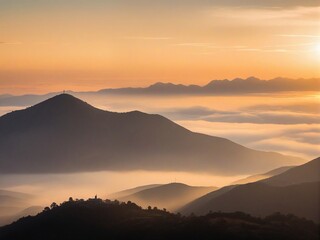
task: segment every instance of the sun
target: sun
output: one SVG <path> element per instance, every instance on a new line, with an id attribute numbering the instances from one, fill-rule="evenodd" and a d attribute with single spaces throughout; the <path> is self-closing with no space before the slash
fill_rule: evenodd
<path id="1" fill-rule="evenodd" d="M 320 43 L 318 44 L 316 44 L 315 47 L 315 52 L 320 55 Z"/>

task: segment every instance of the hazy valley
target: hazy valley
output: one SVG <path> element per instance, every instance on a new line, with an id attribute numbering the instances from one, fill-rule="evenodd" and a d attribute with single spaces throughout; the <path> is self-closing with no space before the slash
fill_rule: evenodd
<path id="1" fill-rule="evenodd" d="M 306 160 L 274 153 L 267 153 L 251 150 L 227 140 L 194 133 L 159 115 L 151 115 L 135 111 L 127 113 L 115 113 L 101 110 L 64 93 L 28 109 L 6 114 L 0 118 L 0 124 L 2 144 L 2 170 L 0 188 L 17 191 L 17 193 L 3 191 L 0 203 L 6 211 L 1 214 L 0 223 L 5 224 L 22 216 L 37 213 L 52 201 L 62 202 L 70 196 L 81 198 L 87 198 L 97 195 L 103 198 L 116 199 L 121 202 L 132 201 L 145 208 L 149 206 L 189 215 L 190 213 L 201 214 L 218 211 L 228 212 L 241 211 L 257 216 L 266 216 L 275 212 L 290 213 L 319 222 L 318 216 L 314 206 L 319 200 L 319 158 L 299 167 Z M 282 198 L 292 201 L 285 204 L 289 207 L 284 208 L 277 205 Z M 305 201 L 310 209 L 296 210 Z M 291 199 L 291 195 L 301 195 L 300 199 Z M 197 140 L 201 142 L 201 148 L 195 148 Z M 18 150 L 10 153 L 9 149 L 15 149 L 18 145 Z M 166 162 L 163 162 L 163 153 L 166 153 Z M 191 152 L 180 152 L 180 149 L 189 150 Z M 146 160 L 139 159 L 139 155 L 144 156 Z M 142 154 L 142 149 L 149 150 Z M 83 153 L 78 151 L 80 145 Z M 29 195 L 20 193 L 26 191 Z M 189 138 L 190 143 L 184 141 Z M 212 150 L 212 157 L 208 155 Z M 231 154 L 223 157 L 225 153 Z M 98 147 L 102 143 L 103 148 Z M 114 152 L 111 156 L 111 148 Z M 223 158 L 227 159 L 219 163 Z M 189 186 L 184 183 L 197 186 Z M 208 187 L 196 187 L 203 185 Z M 224 150 L 219 153 L 218 149 Z M 133 189 L 123 190 L 132 187 Z"/>

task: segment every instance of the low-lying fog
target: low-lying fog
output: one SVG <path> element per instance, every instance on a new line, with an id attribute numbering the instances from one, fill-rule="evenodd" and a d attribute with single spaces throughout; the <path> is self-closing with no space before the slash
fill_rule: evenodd
<path id="1" fill-rule="evenodd" d="M 121 172 L 110 172 L 104 171 L 102 172 L 83 173 L 63 174 L 16 174 L 0 175 L 0 189 L 8 190 L 26 193 L 34 195 L 32 199 L 32 205 L 38 205 L 45 206 L 49 205 L 53 202 L 62 202 L 70 197 L 77 198 L 86 198 L 93 197 L 97 194 L 101 198 L 107 198 L 108 194 L 142 185 L 155 184 L 164 184 L 174 182 L 181 182 L 189 185 L 202 186 L 214 186 L 221 187 L 246 176 L 214 176 L 203 174 L 197 174 L 182 172 L 151 172 L 143 171 Z"/>

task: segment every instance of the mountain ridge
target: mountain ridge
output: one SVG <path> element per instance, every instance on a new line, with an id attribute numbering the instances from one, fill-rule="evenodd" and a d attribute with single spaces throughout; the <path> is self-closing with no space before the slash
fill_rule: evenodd
<path id="1" fill-rule="evenodd" d="M 139 205 L 143 207 L 151 206 L 155 206 L 161 209 L 165 208 L 170 211 L 173 212 L 180 208 L 187 203 L 207 193 L 217 189 L 217 187 L 191 186 L 181 183 L 170 183 L 168 184 L 163 184 L 159 186 L 152 187 L 145 189 L 139 191 L 123 197 L 118 199 L 119 200 L 125 202 L 129 201 L 134 202 Z"/>
<path id="2" fill-rule="evenodd" d="M 259 151 L 250 149 L 223 138 L 192 132 L 160 115 L 134 111 L 126 113 L 116 113 L 98 109 L 70 95 L 61 94 L 24 110 L 18 110 L 0 117 L 0 172 L 35 172 L 73 172 L 105 170 L 129 170 L 140 169 L 151 170 L 204 171 L 228 174 L 232 174 L 236 172 L 249 173 L 277 167 L 302 161 L 301 159 L 276 153 Z"/>
<path id="3" fill-rule="evenodd" d="M 295 166 L 282 166 L 284 167 L 280 167 L 261 174 L 257 174 L 249 176 L 245 178 L 232 182 L 231 185 L 244 184 L 252 182 L 254 182 L 269 178 L 282 173 L 294 167 Z"/>
<path id="4" fill-rule="evenodd" d="M 213 80 L 202 86 L 193 84 L 187 85 L 171 83 L 157 82 L 146 87 L 135 87 L 113 88 L 99 89 L 101 90 L 94 91 L 80 92 L 68 91 L 66 92 L 81 97 L 82 95 L 99 94 L 97 95 L 106 94 L 117 94 L 152 95 L 170 95 L 174 94 L 197 95 L 219 95 L 261 93 L 265 93 L 285 91 L 320 91 L 320 78 L 310 78 L 292 79 L 279 77 L 268 80 L 263 80 L 253 77 L 249 77 L 247 78 L 237 78 L 230 80 L 226 79 L 222 80 Z M 0 95 L 0 106 L 28 106 L 59 94 L 58 92 L 53 92 L 42 95 L 30 94 L 16 96 L 8 94 L 4 94 Z"/>

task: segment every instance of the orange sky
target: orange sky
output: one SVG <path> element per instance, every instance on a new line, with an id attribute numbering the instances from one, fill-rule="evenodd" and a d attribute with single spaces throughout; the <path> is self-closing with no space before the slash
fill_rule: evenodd
<path id="1" fill-rule="evenodd" d="M 78 90 L 92 90 L 111 87 L 138 86 L 145 86 L 159 81 L 201 85 L 215 79 L 255 76 L 268 79 L 280 76 L 293 78 L 306 77 L 319 77 L 320 51 L 320 2 L 311 0 L 303 1 L 260 1 L 258 5 L 253 1 L 203 1 L 187 0 L 163 1 L 159 3 L 144 0 L 94 1 L 77 0 L 58 1 L 12 0 L 0 2 L 0 93 L 40 93 L 65 89 Z"/>

